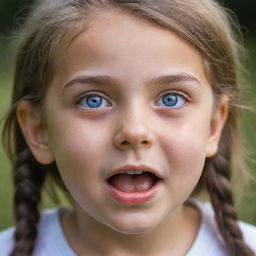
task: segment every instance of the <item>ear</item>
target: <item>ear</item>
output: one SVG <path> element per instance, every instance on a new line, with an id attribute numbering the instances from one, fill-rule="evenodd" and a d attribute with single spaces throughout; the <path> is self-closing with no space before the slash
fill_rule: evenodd
<path id="1" fill-rule="evenodd" d="M 49 147 L 45 130 L 45 128 L 42 123 L 42 115 L 38 108 L 37 108 L 27 101 L 23 101 L 18 104 L 16 112 L 18 122 L 21 129 L 24 137 L 33 155 L 38 162 L 42 164 L 48 164 L 53 163 L 54 159 Z"/>
<path id="2" fill-rule="evenodd" d="M 213 156 L 217 153 L 218 149 L 219 142 L 222 132 L 224 126 L 227 118 L 228 116 L 229 109 L 228 104 L 228 98 L 226 95 L 222 95 L 220 99 L 220 101 L 217 107 L 213 112 L 211 123 L 210 132 L 206 147 L 206 157 L 211 157 Z"/>

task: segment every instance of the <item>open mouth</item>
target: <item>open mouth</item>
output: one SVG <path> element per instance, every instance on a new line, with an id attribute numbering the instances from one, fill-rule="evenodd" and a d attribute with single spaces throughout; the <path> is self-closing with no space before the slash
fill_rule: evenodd
<path id="1" fill-rule="evenodd" d="M 144 192 L 150 190 L 156 184 L 159 179 L 157 176 L 152 173 L 147 171 L 142 170 L 140 171 L 125 171 L 111 176 L 111 177 L 107 179 L 107 181 L 111 186 L 120 191 L 128 193 L 135 192 Z"/>

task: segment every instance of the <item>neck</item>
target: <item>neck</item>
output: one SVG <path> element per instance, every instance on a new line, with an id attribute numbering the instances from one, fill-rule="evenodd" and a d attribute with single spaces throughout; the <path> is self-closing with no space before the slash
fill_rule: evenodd
<path id="1" fill-rule="evenodd" d="M 69 244 L 74 251 L 78 255 L 108 256 L 125 255 L 129 256 L 144 255 L 152 256 L 155 255 L 184 255 L 192 245 L 198 231 L 200 224 L 200 212 L 190 205 L 184 205 L 179 207 L 159 225 L 150 231 L 140 234 L 123 234 L 105 225 L 100 223 L 85 213 L 81 208 L 77 207 L 69 214 L 62 216 L 61 221 L 65 236 Z"/>

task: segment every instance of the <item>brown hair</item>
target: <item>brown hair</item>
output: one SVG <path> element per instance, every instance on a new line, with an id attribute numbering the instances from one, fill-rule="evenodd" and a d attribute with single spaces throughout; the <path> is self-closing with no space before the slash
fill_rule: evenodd
<path id="1" fill-rule="evenodd" d="M 238 56 L 237 45 L 231 28 L 229 14 L 213 0 L 76 0 L 44 0 L 34 8 L 25 25 L 19 50 L 17 55 L 15 77 L 12 99 L 12 104 L 6 119 L 3 134 L 5 147 L 11 158 L 13 165 L 13 173 L 15 188 L 14 206 L 17 225 L 15 233 L 15 244 L 11 256 L 25 256 L 32 255 L 37 235 L 37 227 L 39 220 L 39 212 L 38 207 L 41 197 L 41 190 L 47 177 L 51 175 L 59 186 L 65 189 L 62 182 L 55 164 L 47 165 L 41 165 L 34 158 L 24 138 L 16 118 L 16 108 L 19 103 L 26 100 L 38 106 L 43 107 L 44 96 L 54 71 L 54 58 L 60 45 L 69 43 L 89 26 L 90 17 L 98 11 L 108 8 L 116 8 L 147 20 L 173 31 L 191 43 L 201 54 L 205 61 L 213 91 L 217 102 L 220 95 L 226 94 L 229 98 L 229 115 L 222 134 L 217 154 L 213 157 L 206 160 L 202 176 L 195 191 L 199 191 L 205 188 L 208 190 L 215 213 L 217 224 L 230 255 L 249 256 L 255 255 L 244 241 L 242 233 L 237 222 L 237 216 L 233 204 L 230 182 L 231 178 L 231 172 L 244 172 L 243 163 L 240 153 L 239 127 L 240 105 L 240 92 L 238 78 Z"/>

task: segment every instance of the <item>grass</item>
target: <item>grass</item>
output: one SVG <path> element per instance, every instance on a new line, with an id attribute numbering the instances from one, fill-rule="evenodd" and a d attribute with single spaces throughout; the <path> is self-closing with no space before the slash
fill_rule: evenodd
<path id="1" fill-rule="evenodd" d="M 11 178 L 11 168 L 6 156 L 3 151 L 2 147 L 0 147 L 0 230 L 1 230 L 13 225 L 12 200 L 13 188 Z M 12 59 L 10 53 L 11 45 L 7 39 L 1 39 L 0 42 L 0 92 L 1 97 L 0 106 L 0 116 L 2 117 L 7 109 L 9 103 L 12 80 L 12 71 L 11 73 Z M 256 225 L 256 206 L 255 202 L 256 194 L 256 183 L 252 183 L 248 191 L 238 205 L 239 215 L 240 219 Z M 245 66 L 248 67 L 247 78 L 246 84 L 250 84 L 250 86 L 246 86 L 247 90 L 247 97 L 253 99 L 256 95 L 256 76 L 254 70 L 253 70 L 256 65 L 256 56 L 254 48 L 256 44 L 256 38 L 247 41 L 246 44 L 249 49 L 248 55 L 250 56 Z M 246 112 L 243 121 L 243 131 L 245 135 L 246 143 L 251 155 L 251 159 L 256 159 L 256 137 L 255 133 L 256 121 L 256 114 L 254 113 Z M 45 196 L 43 207 L 45 208 L 55 206 L 49 198 L 50 197 Z M 250 161 L 250 170 L 255 177 L 256 162 Z M 252 102 L 256 105 L 256 101 Z M 63 204 L 66 204 L 65 199 Z"/>

